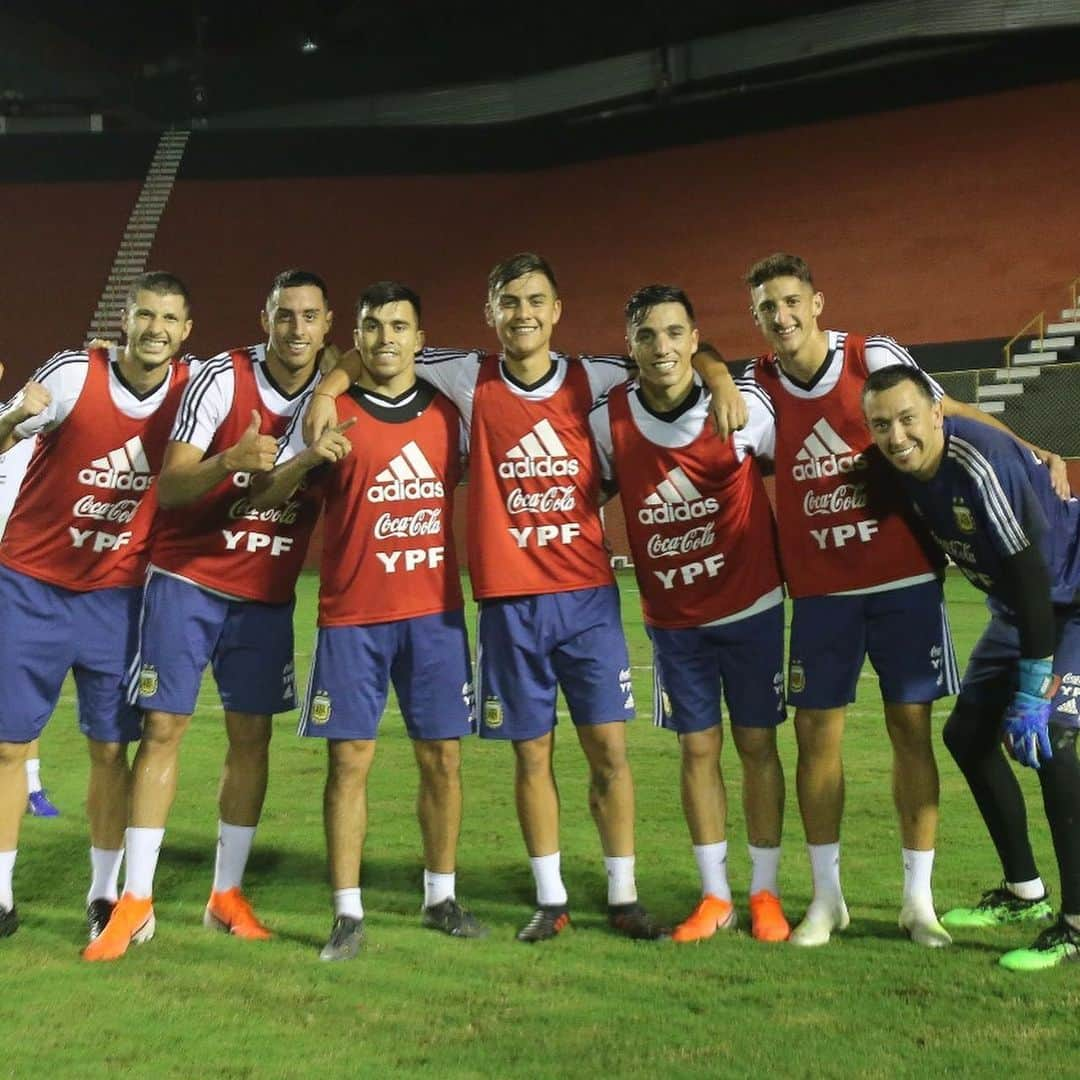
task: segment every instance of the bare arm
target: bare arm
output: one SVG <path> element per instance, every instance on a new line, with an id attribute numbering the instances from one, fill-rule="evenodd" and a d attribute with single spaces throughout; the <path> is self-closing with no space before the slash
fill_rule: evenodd
<path id="1" fill-rule="evenodd" d="M 346 457 L 352 450 L 352 442 L 343 434 L 357 422 L 353 418 L 328 429 L 311 445 L 288 461 L 274 467 L 272 471 L 253 477 L 250 493 L 250 504 L 258 510 L 279 506 L 291 496 L 309 471 L 325 463 L 335 463 Z"/>
<path id="2" fill-rule="evenodd" d="M 741 429 L 746 423 L 748 418 L 747 407 L 720 353 L 712 345 L 702 342 L 692 359 L 693 366 L 708 388 L 712 399 L 711 409 L 714 426 L 720 438 L 725 440 L 733 431 Z"/>
<path id="3" fill-rule="evenodd" d="M 52 401 L 52 395 L 48 388 L 38 382 L 29 381 L 22 391 L 22 398 L 9 410 L 0 417 L 0 454 L 5 452 L 21 440 L 15 432 L 15 428 L 22 422 L 43 412 Z M 0 374 L 2 374 L 2 365 L 0 365 Z"/>
<path id="4" fill-rule="evenodd" d="M 259 434 L 260 420 L 258 411 L 252 410 L 251 421 L 238 442 L 231 447 L 208 458 L 203 450 L 193 444 L 175 441 L 168 443 L 158 484 L 158 502 L 165 509 L 188 505 L 208 492 L 227 476 L 237 472 L 266 472 L 272 469 L 277 451 L 277 442 L 272 436 Z"/>
<path id="5" fill-rule="evenodd" d="M 340 358 L 338 365 L 321 380 L 315 389 L 303 420 L 303 436 L 306 443 L 311 446 L 324 431 L 337 423 L 337 413 L 335 399 L 347 390 L 360 375 L 362 366 L 358 352 L 352 348 Z"/>
<path id="6" fill-rule="evenodd" d="M 971 404 L 962 402 L 945 395 L 941 400 L 943 414 L 949 416 L 958 416 L 993 427 L 1007 434 L 1030 450 L 1049 469 L 1051 482 L 1055 492 L 1061 499 L 1067 500 L 1071 494 L 1065 462 L 1059 455 L 1035 445 L 1021 438 L 1006 425 L 995 417 Z"/>

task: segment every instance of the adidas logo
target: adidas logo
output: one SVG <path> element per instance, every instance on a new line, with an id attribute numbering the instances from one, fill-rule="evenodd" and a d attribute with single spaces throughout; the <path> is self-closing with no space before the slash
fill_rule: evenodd
<path id="1" fill-rule="evenodd" d="M 681 468 L 677 467 L 669 472 L 663 481 L 657 485 L 655 491 L 644 498 L 644 505 L 638 512 L 639 521 L 648 525 L 690 521 L 719 512 L 719 505 L 716 499 L 703 497 Z"/>
<path id="2" fill-rule="evenodd" d="M 807 480 L 837 475 L 866 468 L 865 454 L 854 452 L 825 419 L 821 418 L 813 427 L 796 456 L 796 462 L 791 472 L 795 480 Z"/>
<path id="3" fill-rule="evenodd" d="M 79 482 L 94 487 L 118 490 L 145 491 L 152 483 L 154 479 L 139 436 L 135 436 L 119 448 L 111 451 L 103 457 L 92 460 L 89 467 L 82 469 L 78 475 Z"/>
<path id="4" fill-rule="evenodd" d="M 1078 710 L 1077 700 L 1073 697 L 1069 697 L 1058 707 L 1057 712 L 1070 715 L 1080 715 L 1080 710 Z"/>
<path id="5" fill-rule="evenodd" d="M 387 468 L 377 474 L 373 485 L 368 489 L 367 496 L 373 502 L 378 503 L 417 499 L 441 498 L 445 494 L 443 484 L 415 441 L 411 441 L 402 448 L 399 454 L 392 459 Z"/>
<path id="6" fill-rule="evenodd" d="M 499 476 L 506 479 L 536 477 L 576 476 L 580 467 L 578 460 L 569 457 L 565 447 L 549 421 L 545 419 L 539 422 L 514 446 L 507 451 L 505 460 L 498 467 Z"/>

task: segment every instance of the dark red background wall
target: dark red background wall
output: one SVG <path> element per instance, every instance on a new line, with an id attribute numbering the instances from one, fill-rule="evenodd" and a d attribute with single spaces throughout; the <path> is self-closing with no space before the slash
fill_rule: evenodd
<path id="1" fill-rule="evenodd" d="M 543 251 L 556 265 L 566 305 L 557 343 L 567 350 L 605 351 L 621 348 L 620 309 L 630 291 L 651 280 L 681 283 L 696 301 L 703 330 L 731 357 L 750 355 L 757 344 L 740 278 L 754 258 L 781 248 L 807 256 L 827 299 L 827 322 L 886 332 L 911 343 L 1009 335 L 1037 309 L 1065 307 L 1065 284 L 1080 271 L 1079 140 L 1069 134 L 1080 111 L 1080 80 L 877 115 L 800 126 L 751 137 L 524 174 L 178 183 L 162 222 L 151 260 L 188 278 L 196 296 L 194 351 L 205 354 L 258 337 L 257 315 L 270 279 L 283 266 L 305 264 L 327 276 L 339 316 L 337 341 L 347 341 L 351 299 L 375 277 L 401 277 L 422 291 L 430 341 L 474 345 L 492 340 L 481 319 L 485 273 L 498 257 L 527 247 Z M 132 184 L 0 186 L 0 283 L 7 317 L 0 322 L 0 354 L 17 378 L 52 350 L 81 340 L 136 190 Z M 799 120 L 798 98 L 792 98 L 791 120 Z"/>

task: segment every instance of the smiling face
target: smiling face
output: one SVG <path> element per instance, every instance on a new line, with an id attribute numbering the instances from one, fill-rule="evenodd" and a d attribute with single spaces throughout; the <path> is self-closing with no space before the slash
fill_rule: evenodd
<path id="1" fill-rule="evenodd" d="M 140 289 L 125 313 L 124 330 L 126 335 L 125 360 L 136 368 L 146 371 L 163 365 L 178 353 L 181 345 L 191 332 L 192 324 L 185 299 L 182 295 L 173 293 L 160 294 L 150 290 Z"/>
<path id="2" fill-rule="evenodd" d="M 698 347 L 698 332 L 683 304 L 678 302 L 656 303 L 627 327 L 627 339 L 631 355 L 638 368 L 639 381 L 646 401 L 654 408 L 669 408 L 679 403 L 689 390 L 693 380 L 692 357 Z"/>
<path id="3" fill-rule="evenodd" d="M 261 317 L 262 325 L 269 338 L 270 359 L 278 361 L 289 375 L 296 375 L 313 369 L 319 351 L 323 345 L 332 323 L 332 313 L 328 310 L 326 298 L 319 286 L 303 285 L 284 288 L 271 296 Z"/>
<path id="4" fill-rule="evenodd" d="M 415 381 L 415 357 L 424 346 L 424 332 L 419 328 L 417 314 L 411 302 L 399 299 L 376 307 L 365 307 L 361 310 L 354 334 L 354 342 L 364 367 L 361 383 L 366 382 L 365 376 L 370 377 L 371 387 L 389 396 L 395 396 L 409 389 Z"/>
<path id="5" fill-rule="evenodd" d="M 886 460 L 900 471 L 922 480 L 928 480 L 936 473 L 944 453 L 943 411 L 940 402 L 930 400 L 913 381 L 905 379 L 886 389 L 866 394 L 863 403 L 864 412 L 873 440 Z"/>
<path id="6" fill-rule="evenodd" d="M 778 276 L 751 288 L 751 307 L 753 318 L 771 349 L 781 361 L 787 360 L 806 361 L 824 345 L 824 333 L 818 328 L 817 320 L 823 309 L 825 298 L 808 283 L 795 276 Z"/>
<path id="7" fill-rule="evenodd" d="M 561 315 L 561 302 L 556 293 L 555 287 L 544 273 L 531 272 L 505 283 L 490 294 L 487 307 L 488 320 L 495 330 L 507 359 L 514 361 L 523 361 L 548 352 L 553 330 Z"/>

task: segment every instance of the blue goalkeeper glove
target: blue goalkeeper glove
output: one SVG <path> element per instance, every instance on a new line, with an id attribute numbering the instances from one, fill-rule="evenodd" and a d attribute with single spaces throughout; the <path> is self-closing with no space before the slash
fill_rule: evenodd
<path id="1" fill-rule="evenodd" d="M 1038 770 L 1041 760 L 1049 760 L 1053 755 L 1048 730 L 1048 722 L 1054 696 L 1061 680 L 1051 672 L 1051 658 L 1039 659 L 1021 659 L 1018 666 L 1019 670 L 1018 688 L 1007 708 L 1004 716 L 1003 737 L 1006 747 L 1013 758 L 1022 765 Z"/>

